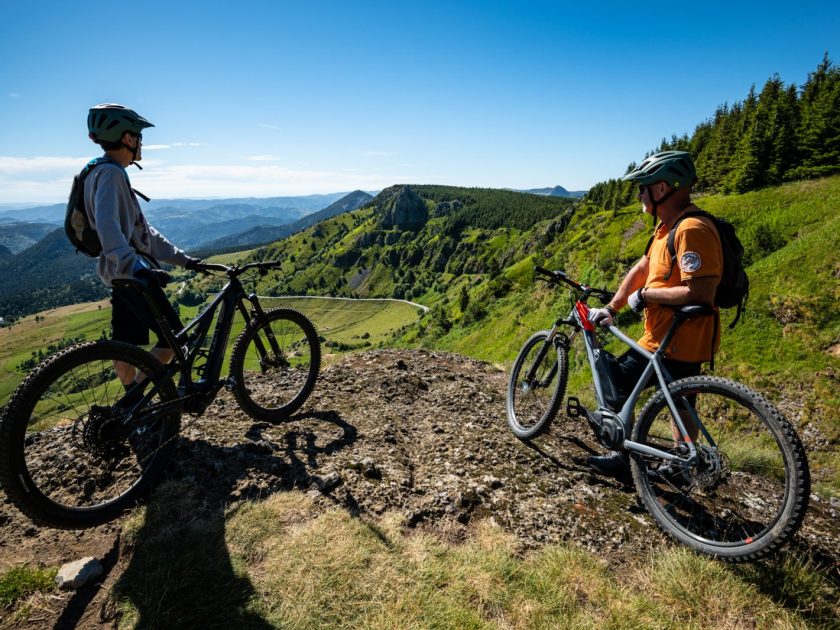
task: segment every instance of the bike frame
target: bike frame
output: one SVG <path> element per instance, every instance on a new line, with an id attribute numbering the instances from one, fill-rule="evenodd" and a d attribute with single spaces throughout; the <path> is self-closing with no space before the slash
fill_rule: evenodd
<path id="1" fill-rule="evenodd" d="M 555 322 L 534 363 L 538 365 L 549 348 L 559 344 L 568 349 L 579 331 L 583 331 L 583 339 L 599 406 L 601 412 L 617 416 L 622 424 L 625 436 L 631 435 L 635 406 L 651 375 L 655 374 L 658 386 L 662 391 L 674 422 L 690 452 L 687 458 L 624 438 L 623 449 L 670 461 L 678 461 L 690 464 L 697 458 L 697 450 L 682 418 L 680 411 L 668 389 L 668 385 L 674 380 L 663 365 L 664 354 L 679 326 L 686 318 L 676 313 L 674 320 L 661 344 L 655 352 L 651 352 L 639 345 L 614 325 L 607 327 L 611 334 L 646 358 L 648 363 L 621 410 L 615 413 L 608 408 L 604 394 L 603 377 L 596 366 L 596 351 L 602 349 L 597 337 L 595 325 L 588 320 L 590 309 L 585 301 L 594 290 L 576 283 L 563 275 L 560 279 L 583 292 L 582 298 L 576 300 L 568 316 Z M 712 448 L 716 445 L 691 404 L 684 404 L 684 408 Z M 572 326 L 574 330 L 571 336 L 567 336 L 560 330 L 562 326 Z M 551 381 L 556 370 L 556 363 L 547 380 Z"/>
<path id="2" fill-rule="evenodd" d="M 241 312 L 246 326 L 254 319 L 265 319 L 265 314 L 255 293 L 246 294 L 238 273 L 252 267 L 258 268 L 262 271 L 271 265 L 265 263 L 254 263 L 238 269 L 233 267 L 235 275 L 230 273 L 228 282 L 201 312 L 177 333 L 173 331 L 161 310 L 148 291 L 136 283 L 130 286 L 142 292 L 166 341 L 175 354 L 174 361 L 166 365 L 166 379 L 180 373 L 179 392 L 179 402 L 195 394 L 215 394 L 226 383 L 220 379 L 226 349 L 236 312 Z M 206 339 L 218 309 L 218 318 L 212 335 L 202 378 L 197 381 L 193 381 L 192 368 Z M 272 351 L 280 355 L 279 345 L 270 327 L 265 327 L 265 333 Z M 151 388 L 131 410 L 144 405 L 157 393 L 157 388 Z M 254 337 L 255 347 L 263 361 L 268 353 L 260 338 Z M 219 265 L 204 265 L 209 270 L 230 272 L 229 268 Z M 246 299 L 252 305 L 250 313 L 245 304 Z M 183 339 L 188 340 L 182 348 Z"/>

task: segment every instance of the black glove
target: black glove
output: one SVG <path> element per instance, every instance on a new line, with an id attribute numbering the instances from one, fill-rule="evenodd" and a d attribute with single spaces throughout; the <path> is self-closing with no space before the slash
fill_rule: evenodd
<path id="1" fill-rule="evenodd" d="M 202 263 L 202 260 L 198 258 L 192 257 L 187 256 L 187 259 L 183 266 L 188 270 L 196 270 L 198 265 Z"/>
<path id="2" fill-rule="evenodd" d="M 168 273 L 160 269 L 151 269 L 143 268 L 136 271 L 135 277 L 142 280 L 146 280 L 150 286 L 164 287 L 170 282 L 171 278 Z"/>

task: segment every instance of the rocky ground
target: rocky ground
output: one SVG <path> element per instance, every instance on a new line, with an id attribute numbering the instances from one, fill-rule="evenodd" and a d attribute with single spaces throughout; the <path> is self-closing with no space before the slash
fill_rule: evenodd
<path id="1" fill-rule="evenodd" d="M 571 541 L 619 564 L 665 543 L 667 539 L 638 503 L 632 485 L 592 475 L 585 457 L 599 450 L 586 427 L 561 414 L 549 434 L 528 445 L 516 439 L 508 429 L 504 410 L 506 375 L 490 365 L 453 354 L 403 350 L 349 354 L 323 370 L 310 402 L 291 421 L 278 425 L 256 423 L 242 413 L 231 396 L 223 391 L 200 419 L 184 416 L 178 448 L 166 474 L 198 489 L 205 497 L 209 511 L 242 499 L 255 499 L 294 488 L 310 492 L 324 508 L 338 505 L 354 514 L 371 517 L 391 511 L 403 512 L 407 528 L 432 529 L 457 543 L 476 519 L 491 517 L 520 539 L 523 550 L 558 541 Z M 87 555 L 105 559 L 105 582 L 73 595 L 54 595 L 31 613 L 27 627 L 97 626 L 109 586 L 120 574 L 120 521 L 85 531 L 60 531 L 35 527 L 0 496 L 0 570 L 23 563 L 57 566 Z M 793 545 L 837 574 L 840 550 L 840 505 L 812 498 L 809 514 Z"/>

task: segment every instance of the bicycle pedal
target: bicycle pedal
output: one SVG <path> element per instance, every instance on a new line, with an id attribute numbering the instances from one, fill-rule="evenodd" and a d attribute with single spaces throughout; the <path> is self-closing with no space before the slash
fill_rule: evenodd
<path id="1" fill-rule="evenodd" d="M 582 417 L 586 417 L 586 410 L 580 403 L 578 397 L 568 397 L 567 402 L 566 411 L 566 415 L 573 418 Z"/>

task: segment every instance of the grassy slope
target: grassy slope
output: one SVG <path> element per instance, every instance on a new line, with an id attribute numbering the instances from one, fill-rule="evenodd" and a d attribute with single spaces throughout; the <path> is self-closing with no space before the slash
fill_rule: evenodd
<path id="1" fill-rule="evenodd" d="M 15 368 L 22 361 L 29 358 L 33 352 L 66 339 L 81 337 L 88 339 L 98 339 L 104 330 L 108 335 L 110 331 L 110 304 L 106 301 L 81 304 L 57 308 L 38 314 L 38 322 L 35 315 L 23 318 L 12 326 L 0 329 L 0 405 L 4 404 L 24 375 Z"/>
<path id="2" fill-rule="evenodd" d="M 148 509 L 138 511 L 125 529 L 126 544 L 134 549 L 131 565 L 114 589 L 124 626 L 155 627 L 159 625 L 306 628 L 658 628 L 831 627 L 837 604 L 820 596 L 826 577 L 809 567 L 788 560 L 783 577 L 764 566 L 733 568 L 672 546 L 653 557 L 610 568 L 606 561 L 571 545 L 551 545 L 527 554 L 518 553 L 516 540 L 489 520 L 479 524 L 465 542 L 456 546 L 421 530 L 405 536 L 400 514 L 387 514 L 375 521 L 353 517 L 341 508 L 324 509 L 299 490 L 276 494 L 261 502 L 239 504 L 217 518 L 178 518 L 199 511 L 200 491 L 175 484 L 162 485 Z"/>
<path id="3" fill-rule="evenodd" d="M 782 407 L 802 432 L 809 423 L 828 445 L 810 454 L 817 492 L 840 497 L 840 423 L 837 419 L 840 402 L 838 345 L 840 338 L 840 221 L 834 210 L 840 201 L 840 177 L 812 180 L 740 195 L 703 197 L 696 200 L 699 206 L 733 222 L 746 249 L 752 286 L 746 316 L 734 330 L 724 327 L 721 353 L 716 364 L 716 374 L 741 380 L 761 390 Z M 402 344 L 419 344 L 455 351 L 509 366 L 524 340 L 535 330 L 549 327 L 555 316 L 569 312 L 567 293 L 552 293 L 533 284 L 533 263 L 564 269 L 577 279 L 598 286 L 615 287 L 625 272 L 643 253 L 651 225 L 633 208 L 626 208 L 616 215 L 592 208 L 576 213 L 567 230 L 545 245 L 526 235 L 511 240 L 509 246 L 517 249 L 520 261 L 501 272 L 513 282 L 509 294 L 487 301 L 487 279 L 471 287 L 471 300 L 486 300 L 486 317 L 467 326 L 456 325 L 462 314 L 457 306 L 459 285 L 452 286 L 442 302 L 456 324 L 447 334 L 437 334 L 430 316 L 423 320 L 431 334 L 422 335 L 415 330 L 402 338 Z M 641 333 L 641 322 L 626 311 L 618 321 L 633 336 Z M 571 376 L 569 392 L 585 385 L 589 377 L 582 371 Z M 722 321 L 725 326 L 735 316 L 733 311 L 723 311 Z M 624 347 L 614 342 L 609 348 L 620 353 Z"/>

